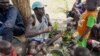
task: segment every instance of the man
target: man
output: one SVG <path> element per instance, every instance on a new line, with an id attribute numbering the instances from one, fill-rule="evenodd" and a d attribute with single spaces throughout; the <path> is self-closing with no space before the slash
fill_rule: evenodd
<path id="1" fill-rule="evenodd" d="M 9 0 L 0 0 L 0 37 L 1 35 L 3 40 L 8 40 L 6 41 L 12 42 L 12 38 L 15 36 L 13 35 L 17 36 L 23 34 L 25 29 L 23 23 L 22 18 L 18 11 L 16 7 L 15 7 L 9 3 Z"/>
<path id="2" fill-rule="evenodd" d="M 32 15 L 34 19 L 30 20 L 29 19 L 29 24 L 27 28 L 26 29 L 26 36 L 29 37 L 30 45 L 30 49 L 29 53 L 33 54 L 31 55 L 36 55 L 38 52 L 39 51 L 43 48 L 41 48 L 41 43 L 45 42 L 48 38 L 49 37 L 49 33 L 51 30 L 52 29 L 51 24 L 49 20 L 49 15 L 45 13 L 44 6 L 41 2 L 34 2 L 32 6 L 32 8 L 35 14 L 33 15 Z M 43 50 L 43 52 L 44 52 L 44 51 Z"/>

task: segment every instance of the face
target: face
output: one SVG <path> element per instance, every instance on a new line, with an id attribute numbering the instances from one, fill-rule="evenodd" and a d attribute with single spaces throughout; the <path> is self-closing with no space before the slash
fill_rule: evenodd
<path id="1" fill-rule="evenodd" d="M 11 55 L 9 54 L 13 51 L 12 47 L 10 47 L 6 49 L 5 55 Z"/>
<path id="2" fill-rule="evenodd" d="M 39 8 L 36 10 L 35 11 L 38 15 L 43 16 L 45 13 L 44 6 L 43 8 Z"/>
<path id="3" fill-rule="evenodd" d="M 12 55 L 10 53 L 14 50 L 10 48 L 6 48 L 8 49 L 4 50 L 4 52 L 0 53 L 0 56 L 7 56 Z"/>
<path id="4" fill-rule="evenodd" d="M 5 47 L 4 48 L 2 52 L 4 55 L 10 55 L 10 54 L 13 50 L 13 48 L 11 44 L 9 42 L 8 45 Z"/>
<path id="5" fill-rule="evenodd" d="M 3 9 L 7 9 L 9 5 L 9 0 L 0 0 L 0 8 Z"/>
<path id="6" fill-rule="evenodd" d="M 77 0 L 77 4 L 81 3 L 81 0 Z"/>

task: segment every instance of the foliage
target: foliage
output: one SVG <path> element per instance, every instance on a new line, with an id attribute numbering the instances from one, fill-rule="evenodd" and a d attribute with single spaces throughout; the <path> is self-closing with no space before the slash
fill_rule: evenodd
<path id="1" fill-rule="evenodd" d="M 69 31 L 64 31 L 63 38 L 63 40 L 65 43 L 69 43 L 71 40 L 73 32 Z"/>
<path id="2" fill-rule="evenodd" d="M 58 22 L 55 21 L 53 25 L 53 29 L 54 31 L 58 29 L 59 27 L 59 26 Z"/>

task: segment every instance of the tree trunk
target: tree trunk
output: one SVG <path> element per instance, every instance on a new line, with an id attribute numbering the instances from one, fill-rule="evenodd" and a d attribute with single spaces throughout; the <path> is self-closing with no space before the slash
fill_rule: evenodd
<path id="1" fill-rule="evenodd" d="M 12 0 L 13 4 L 17 7 L 23 18 L 24 23 L 27 28 L 28 22 L 29 18 L 30 20 L 31 14 L 30 1 L 31 0 Z M 27 41 L 21 45 L 23 45 L 22 48 L 23 46 L 21 56 L 26 56 L 26 50 L 28 43 Z M 20 36 L 19 38 L 21 39 Z"/>
<path id="2" fill-rule="evenodd" d="M 27 25 L 27 22 L 31 15 L 30 0 L 12 0 L 13 4 L 17 7 L 21 14 L 23 18 L 25 25 Z"/>

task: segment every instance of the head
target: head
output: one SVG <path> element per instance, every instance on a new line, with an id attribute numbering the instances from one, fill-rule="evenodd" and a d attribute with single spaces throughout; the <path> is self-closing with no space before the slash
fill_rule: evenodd
<path id="1" fill-rule="evenodd" d="M 9 0 L 0 0 L 0 9 L 4 10 L 8 8 L 9 4 Z"/>
<path id="2" fill-rule="evenodd" d="M 77 47 L 74 51 L 74 56 L 90 56 L 90 53 L 88 49 L 86 48 L 81 47 Z"/>
<path id="3" fill-rule="evenodd" d="M 36 14 L 40 16 L 44 15 L 45 14 L 44 5 L 40 2 L 34 2 L 32 6 L 32 9 L 35 13 Z"/>
<path id="4" fill-rule="evenodd" d="M 98 5 L 98 0 L 86 0 L 86 9 L 89 11 L 93 11 L 97 9 Z"/>
<path id="5" fill-rule="evenodd" d="M 12 50 L 12 46 L 11 43 L 7 42 L 9 41 L 0 40 L 0 53 L 4 54 L 5 55 L 9 55 L 10 54 Z"/>
<path id="6" fill-rule="evenodd" d="M 77 4 L 81 3 L 81 0 L 77 0 Z"/>

